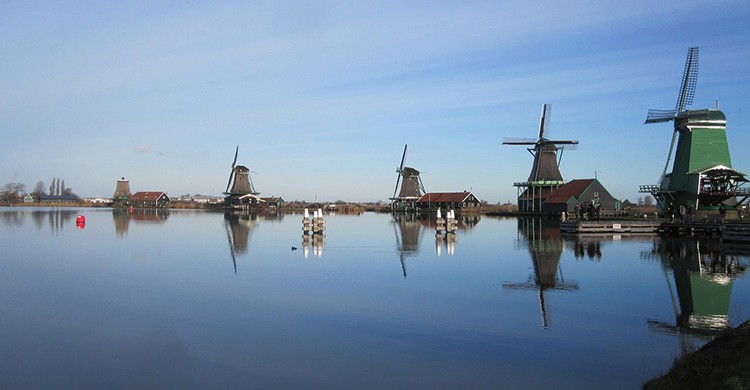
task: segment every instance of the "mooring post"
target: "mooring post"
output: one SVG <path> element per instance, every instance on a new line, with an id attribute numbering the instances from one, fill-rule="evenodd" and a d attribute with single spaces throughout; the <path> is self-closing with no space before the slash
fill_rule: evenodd
<path id="1" fill-rule="evenodd" d="M 437 209 L 436 220 L 436 234 L 442 234 L 446 231 L 445 221 L 442 217 L 440 208 Z"/>

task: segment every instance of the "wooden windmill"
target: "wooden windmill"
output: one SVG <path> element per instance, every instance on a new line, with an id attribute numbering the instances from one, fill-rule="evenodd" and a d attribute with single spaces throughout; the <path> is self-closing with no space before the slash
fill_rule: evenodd
<path id="1" fill-rule="evenodd" d="M 411 167 L 404 166 L 407 149 L 407 145 L 405 145 L 400 165 L 396 170 L 398 174 L 393 196 L 390 198 L 393 210 L 413 210 L 415 202 L 426 192 L 421 180 L 419 171 Z"/>
<path id="2" fill-rule="evenodd" d="M 661 211 L 666 211 L 671 203 L 674 209 L 680 206 L 691 207 L 696 210 L 706 212 L 715 212 L 719 205 L 731 198 L 740 197 L 738 204 L 747 199 L 750 193 L 738 186 L 747 182 L 744 174 L 732 168 L 725 128 L 726 124 L 726 116 L 718 109 L 685 110 L 685 106 L 691 106 L 696 89 L 698 66 L 698 47 L 691 47 L 688 52 L 676 106 L 674 110 L 649 110 L 645 124 L 674 121 L 674 129 L 665 166 L 657 184 L 640 186 L 640 192 L 653 194 Z M 674 161 L 672 171 L 667 173 L 672 156 L 674 149 Z"/>
<path id="3" fill-rule="evenodd" d="M 548 138 L 551 114 L 551 105 L 543 104 L 542 108 L 538 135 L 537 139 L 523 138 L 504 138 L 503 145 L 521 145 L 525 146 L 534 159 L 531 172 L 526 182 L 514 183 L 519 192 L 518 201 L 519 211 L 530 212 L 536 212 L 541 210 L 541 205 L 548 194 L 564 183 L 559 167 L 564 150 L 575 150 L 578 144 L 578 140 L 552 140 Z"/>
<path id="4" fill-rule="evenodd" d="M 224 193 L 226 195 L 225 202 L 228 206 L 236 206 L 244 204 L 250 204 L 257 203 L 259 198 L 257 197 L 260 193 L 255 190 L 252 180 L 249 174 L 251 172 L 247 167 L 240 165 L 236 165 L 238 154 L 238 145 L 235 152 L 234 159 L 232 163 L 227 187 Z"/>

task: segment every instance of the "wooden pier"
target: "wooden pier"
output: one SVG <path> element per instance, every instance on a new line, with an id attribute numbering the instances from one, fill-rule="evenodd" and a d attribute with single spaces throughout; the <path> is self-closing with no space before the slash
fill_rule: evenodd
<path id="1" fill-rule="evenodd" d="M 560 229 L 562 233 L 585 234 L 589 233 L 602 234 L 645 233 L 654 233 L 659 231 L 660 221 L 623 220 L 617 221 L 606 220 L 598 221 L 587 221 L 569 220 L 560 223 Z"/>
<path id="2" fill-rule="evenodd" d="M 733 241 L 746 243 L 750 243 L 750 223 L 726 223 L 722 225 L 721 234 L 722 239 L 728 241 Z"/>
<path id="3" fill-rule="evenodd" d="M 630 221 L 626 220 L 614 221 L 610 220 L 596 221 L 588 221 L 568 220 L 560 223 L 560 229 L 562 233 L 573 234 L 622 234 L 655 233 L 674 235 L 693 235 L 714 236 L 723 240 L 744 243 L 750 243 L 750 223 L 733 221 L 727 222 L 711 221 L 691 222 L 673 222 L 654 220 L 644 221 L 634 220 Z"/>

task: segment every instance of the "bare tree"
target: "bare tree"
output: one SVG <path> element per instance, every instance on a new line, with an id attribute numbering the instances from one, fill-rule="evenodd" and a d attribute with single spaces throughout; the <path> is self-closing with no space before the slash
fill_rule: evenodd
<path id="1" fill-rule="evenodd" d="M 49 195 L 52 196 L 54 195 L 56 186 L 56 180 L 57 179 L 53 178 L 51 184 L 49 188 Z"/>
<path id="2" fill-rule="evenodd" d="M 653 206 L 654 200 L 652 196 L 648 195 L 647 194 L 644 198 L 644 205 L 647 206 Z"/>
<path id="3" fill-rule="evenodd" d="M 18 202 L 25 192 L 26 187 L 25 184 L 12 182 L 5 184 L 0 192 L 0 198 L 4 202 L 10 203 L 14 203 Z"/>

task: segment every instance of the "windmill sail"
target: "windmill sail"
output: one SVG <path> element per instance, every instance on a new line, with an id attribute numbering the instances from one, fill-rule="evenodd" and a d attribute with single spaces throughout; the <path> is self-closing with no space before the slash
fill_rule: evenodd
<path id="1" fill-rule="evenodd" d="M 235 155 L 231 167 L 227 188 L 224 193 L 233 196 L 238 195 L 240 196 L 249 194 L 256 195 L 260 194 L 255 189 L 249 174 L 250 170 L 245 166 L 236 164 L 238 153 L 238 146 L 235 151 Z"/>
<path id="2" fill-rule="evenodd" d="M 699 47 L 691 47 L 688 51 L 684 70 L 677 101 L 674 110 L 658 110 L 650 109 L 647 114 L 647 117 L 644 123 L 656 123 L 672 121 L 688 106 L 692 104 L 695 93 L 697 83 L 699 51 Z M 658 182 L 657 187 L 661 187 L 670 163 L 676 140 L 677 140 L 678 128 L 676 124 L 674 130 L 671 140 L 667 158 L 664 168 Z"/>
<path id="3" fill-rule="evenodd" d="M 559 168 L 560 161 L 558 158 L 558 151 L 576 149 L 578 144 L 578 140 L 548 140 L 551 118 L 551 104 L 543 104 L 541 111 L 538 135 L 538 139 L 520 138 L 504 138 L 502 145 L 521 145 L 530 146 L 526 149 L 534 156 L 534 160 L 531 172 L 528 179 L 529 182 L 550 181 L 563 181 Z"/>
<path id="4" fill-rule="evenodd" d="M 686 106 L 692 105 L 697 83 L 699 51 L 699 47 L 690 47 L 688 52 L 677 102 L 674 110 L 660 110 L 650 109 L 647 114 L 647 117 L 644 123 L 653 123 L 666 122 L 675 119 L 677 115 L 684 110 Z"/>
<path id="5" fill-rule="evenodd" d="M 425 191 L 420 178 L 420 171 L 414 168 L 404 166 L 407 148 L 407 145 L 405 145 L 400 164 L 396 171 L 398 175 L 392 200 L 408 200 L 413 201 L 421 197 Z"/>

